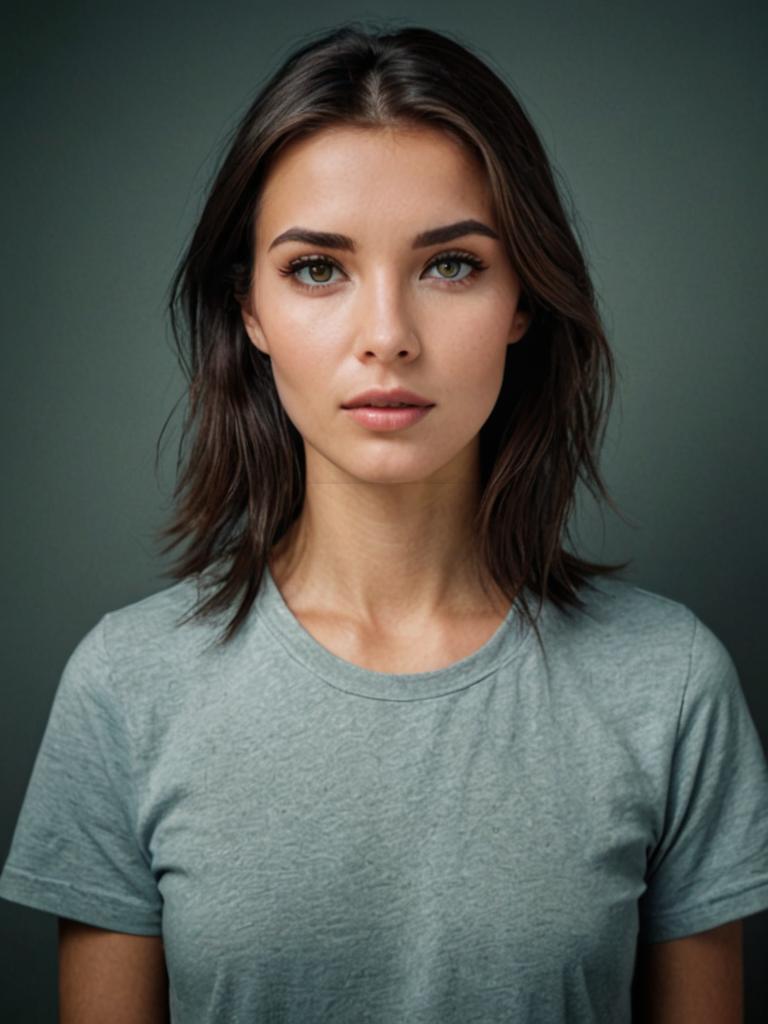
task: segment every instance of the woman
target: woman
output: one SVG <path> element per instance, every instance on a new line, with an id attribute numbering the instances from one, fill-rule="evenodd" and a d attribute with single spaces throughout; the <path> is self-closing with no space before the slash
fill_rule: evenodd
<path id="1" fill-rule="evenodd" d="M 0 895 L 59 916 L 62 1021 L 156 1021 L 386 1022 L 736 1021 L 741 1013 L 741 919 L 768 906 L 768 769 L 728 651 L 693 611 L 564 550 L 577 479 L 608 499 L 595 460 L 613 382 L 613 365 L 582 254 L 568 224 L 544 150 L 520 105 L 492 70 L 455 40 L 420 27 L 376 34 L 347 25 L 295 51 L 248 109 L 222 164 L 171 291 L 173 324 L 190 377 L 190 447 L 179 483 L 170 547 L 188 541 L 171 587 L 103 616 L 73 652 L 64 670 L 0 885 Z"/>

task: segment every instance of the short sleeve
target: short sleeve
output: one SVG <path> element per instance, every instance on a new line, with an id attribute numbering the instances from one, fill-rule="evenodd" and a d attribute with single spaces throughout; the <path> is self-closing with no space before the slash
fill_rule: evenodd
<path id="1" fill-rule="evenodd" d="M 684 690 L 672 760 L 663 832 L 647 860 L 646 888 L 639 902 L 640 941 L 651 942 L 670 940 L 703 931 L 768 908 L 768 763 L 743 693 L 734 663 L 723 643 L 701 621 L 695 618 L 688 676 Z"/>
<path id="2" fill-rule="evenodd" d="M 146 935 L 161 934 L 161 899 L 145 851 L 141 850 L 134 827 L 134 800 L 130 739 L 125 715 L 120 712 L 111 679 L 104 635 L 106 615 L 77 644 L 62 672 L 13 835 L 10 850 L 0 878 L 0 898 L 111 930 Z"/>

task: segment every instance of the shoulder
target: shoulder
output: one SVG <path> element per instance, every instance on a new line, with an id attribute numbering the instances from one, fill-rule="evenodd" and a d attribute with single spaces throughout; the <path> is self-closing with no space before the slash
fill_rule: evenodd
<path id="1" fill-rule="evenodd" d="M 689 606 L 682 602 L 616 578 L 601 578 L 579 592 L 585 605 L 582 611 L 552 612 L 547 618 L 547 655 L 554 672 L 570 693 L 585 692 L 592 698 L 613 708 L 618 707 L 642 721 L 647 714 L 662 714 L 670 720 L 676 719 L 685 697 L 708 692 L 712 697 L 733 685 L 736 673 L 730 654 L 720 639 Z"/>
<path id="2" fill-rule="evenodd" d="M 686 664 L 691 654 L 693 640 L 697 629 L 707 630 L 691 609 L 684 603 L 617 578 L 598 578 L 578 591 L 584 608 L 554 615 L 556 639 L 571 657 L 578 650 L 580 657 L 627 666 L 638 662 L 679 661 Z"/>
<path id="3" fill-rule="evenodd" d="M 733 674 L 733 662 L 729 651 L 718 635 L 685 603 L 619 579 L 602 579 L 586 597 L 585 615 L 581 627 L 596 645 L 622 662 L 633 661 L 655 664 L 661 661 L 681 663 L 686 679 L 706 676 L 718 678 Z"/>
<path id="4" fill-rule="evenodd" d="M 106 612 L 82 637 L 70 655 L 64 670 L 63 687 L 68 694 L 76 692 L 107 707 L 128 706 L 135 710 L 173 703 L 174 698 L 181 699 L 182 691 L 199 684 L 208 675 L 213 675 L 227 658 L 235 658 L 243 643 L 242 637 L 236 636 L 230 644 L 220 648 L 215 644 L 227 622 L 227 614 L 204 618 L 192 617 L 201 600 L 195 580 L 185 580 L 154 592 L 140 599 Z"/>
<path id="5" fill-rule="evenodd" d="M 197 587 L 194 581 L 184 580 L 105 613 L 98 625 L 102 633 L 104 645 L 112 662 L 120 663 L 127 655 L 133 658 L 142 657 L 152 660 L 158 657 L 171 657 L 211 640 L 212 633 L 211 626 L 200 621 L 189 621 L 188 617 L 194 610 L 198 597 Z"/>

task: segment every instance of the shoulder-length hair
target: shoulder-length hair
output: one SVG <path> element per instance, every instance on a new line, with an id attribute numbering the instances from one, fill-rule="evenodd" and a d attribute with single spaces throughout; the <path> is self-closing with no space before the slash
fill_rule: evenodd
<path id="1" fill-rule="evenodd" d="M 578 591 L 594 575 L 618 572 L 630 564 L 600 565 L 563 550 L 578 479 L 615 509 L 596 464 L 615 387 L 615 369 L 584 258 L 565 213 L 545 150 L 521 105 L 504 82 L 479 58 L 450 37 L 418 25 L 374 33 L 349 22 L 296 49 L 262 88 L 234 130 L 190 242 L 171 282 L 168 308 L 180 362 L 189 383 L 189 404 L 180 440 L 172 523 L 158 531 L 163 555 L 187 539 L 189 547 L 166 574 L 177 580 L 196 577 L 199 599 L 191 617 L 200 618 L 236 608 L 218 643 L 228 642 L 240 628 L 258 594 L 271 549 L 301 513 L 305 474 L 303 440 L 279 402 L 269 359 L 248 340 L 240 306 L 251 285 L 254 231 L 261 190 L 272 161 L 287 143 L 332 126 L 389 127 L 422 125 L 445 132 L 478 157 L 488 176 L 499 230 L 521 284 L 520 307 L 532 313 L 526 336 L 507 349 L 503 382 L 496 404 L 480 432 L 481 496 L 474 520 L 480 565 L 534 628 L 545 598 L 565 612 L 586 606 Z M 525 591 L 537 598 L 536 616 L 532 615 Z M 182 454 L 187 434 L 193 441 L 186 457 Z"/>

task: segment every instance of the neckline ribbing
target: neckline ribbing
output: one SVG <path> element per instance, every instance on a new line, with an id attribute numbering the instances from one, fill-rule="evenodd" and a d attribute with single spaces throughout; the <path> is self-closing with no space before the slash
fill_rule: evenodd
<path id="1" fill-rule="evenodd" d="M 513 604 L 496 630 L 483 645 L 465 657 L 442 668 L 418 673 L 383 673 L 362 667 L 335 654 L 325 647 L 306 630 L 287 605 L 267 563 L 254 607 L 256 613 L 291 656 L 310 673 L 332 687 L 362 697 L 407 701 L 438 697 L 480 682 L 521 651 L 535 634 L 519 612 L 519 600 Z"/>

